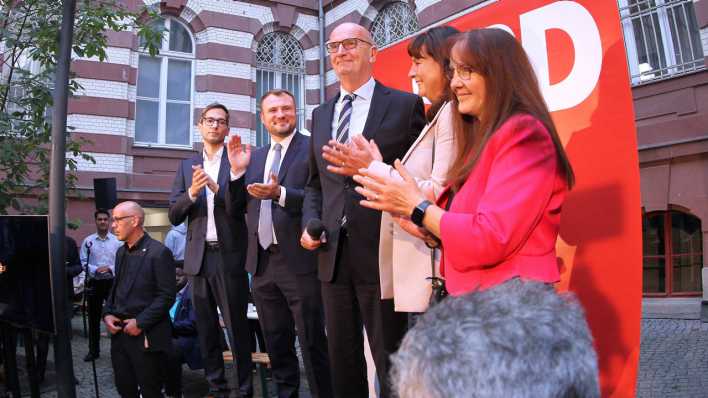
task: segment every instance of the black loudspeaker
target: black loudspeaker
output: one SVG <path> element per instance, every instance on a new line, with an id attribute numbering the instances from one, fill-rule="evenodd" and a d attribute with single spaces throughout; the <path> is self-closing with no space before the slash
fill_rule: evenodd
<path id="1" fill-rule="evenodd" d="M 95 178 L 94 181 L 95 204 L 97 209 L 109 210 L 115 207 L 117 203 L 117 199 L 116 178 Z"/>

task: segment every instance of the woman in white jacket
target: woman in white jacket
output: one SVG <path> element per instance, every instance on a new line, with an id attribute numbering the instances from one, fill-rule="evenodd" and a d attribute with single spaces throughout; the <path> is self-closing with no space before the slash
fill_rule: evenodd
<path id="1" fill-rule="evenodd" d="M 451 122 L 449 60 L 448 39 L 459 32 L 454 28 L 446 26 L 432 28 L 418 35 L 409 43 L 408 50 L 412 62 L 409 75 L 417 84 L 418 94 L 426 98 L 432 103 L 426 114 L 429 122 L 409 149 L 402 160 L 408 170 L 417 180 L 419 185 L 433 201 L 443 189 L 450 164 L 456 153 Z M 431 275 L 431 250 L 424 241 L 406 232 L 406 230 L 420 236 L 422 232 L 409 220 L 395 219 L 388 213 L 382 213 L 379 252 L 380 282 L 382 299 L 394 298 L 395 310 L 401 312 L 424 312 L 427 308 L 431 293 L 431 285 L 428 279 Z M 399 175 L 394 168 L 384 163 L 373 140 L 369 142 L 362 136 L 356 136 L 350 143 L 345 145 L 334 142 L 324 148 L 324 157 L 332 164 L 327 168 L 332 172 L 350 176 L 363 167 L 376 174 Z M 435 276 L 440 277 L 436 264 Z"/>

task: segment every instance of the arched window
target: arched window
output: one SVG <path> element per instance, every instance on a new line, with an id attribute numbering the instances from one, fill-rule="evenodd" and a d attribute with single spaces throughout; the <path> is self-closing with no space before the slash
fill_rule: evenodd
<path id="1" fill-rule="evenodd" d="M 645 294 L 675 295 L 688 294 L 699 294 L 702 290 L 702 279 L 701 275 L 703 263 L 701 220 L 690 214 L 675 210 L 648 213 L 643 216 L 642 230 L 643 234 L 643 290 Z"/>
<path id="2" fill-rule="evenodd" d="M 419 30 L 418 22 L 415 13 L 407 3 L 403 2 L 393 2 L 382 9 L 376 17 L 372 25 L 371 30 L 374 40 L 378 47 L 391 43 Z"/>
<path id="3" fill-rule="evenodd" d="M 191 146 L 191 137 L 192 115 L 194 42 L 191 34 L 185 25 L 173 18 L 158 19 L 154 24 L 164 29 L 162 45 L 159 56 L 153 57 L 146 53 L 140 53 L 139 58 L 135 120 L 135 143 Z"/>
<path id="4" fill-rule="evenodd" d="M 304 77 L 305 67 L 303 51 L 298 42 L 292 35 L 281 32 L 274 32 L 265 35 L 260 41 L 256 52 L 256 62 L 257 66 L 256 77 L 256 99 L 257 103 L 256 116 L 256 146 L 262 146 L 270 143 L 269 135 L 262 124 L 260 118 L 260 99 L 263 94 L 272 89 L 285 89 L 291 92 L 296 100 L 298 129 L 303 129 L 305 120 L 304 107 Z"/>

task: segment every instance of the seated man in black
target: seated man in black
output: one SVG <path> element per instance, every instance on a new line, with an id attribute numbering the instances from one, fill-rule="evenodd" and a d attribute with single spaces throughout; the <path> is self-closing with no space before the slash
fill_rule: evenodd
<path id="1" fill-rule="evenodd" d="M 163 375 L 162 369 L 172 348 L 171 324 L 168 311 L 175 301 L 175 266 L 171 252 L 163 245 L 149 236 L 143 229 L 144 210 L 136 202 L 122 202 L 113 211 L 112 225 L 118 239 L 126 243 L 116 253 L 116 274 L 114 283 L 105 305 L 103 315 L 104 322 L 111 334 L 111 359 L 118 393 L 125 398 L 145 398 L 162 397 Z"/>

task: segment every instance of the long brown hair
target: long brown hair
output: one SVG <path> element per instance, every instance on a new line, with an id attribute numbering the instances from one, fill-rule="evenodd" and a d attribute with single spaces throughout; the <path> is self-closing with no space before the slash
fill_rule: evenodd
<path id="1" fill-rule="evenodd" d="M 450 43 L 448 39 L 460 33 L 456 28 L 444 25 L 431 28 L 415 36 L 408 46 L 407 50 L 409 56 L 417 58 L 430 57 L 441 66 L 443 72 L 444 90 L 441 97 L 433 100 L 432 104 L 426 113 L 426 117 L 429 122 L 433 119 L 444 103 L 450 100 L 452 96 L 450 85 L 449 64 L 450 54 L 449 47 Z"/>
<path id="2" fill-rule="evenodd" d="M 447 181 L 452 184 L 453 191 L 457 191 L 467 179 L 486 144 L 494 133 L 506 121 L 515 114 L 528 114 L 539 120 L 547 129 L 555 146 L 559 164 L 564 170 L 568 187 L 572 189 L 575 179 L 573 171 L 541 93 L 534 71 L 524 50 L 518 41 L 510 34 L 500 29 L 491 28 L 468 31 L 451 38 L 451 52 L 461 59 L 455 59 L 484 78 L 486 91 L 481 118 L 459 113 L 457 99 L 453 94 L 453 122 L 455 138 L 458 144 L 458 152 L 449 170 Z"/>

